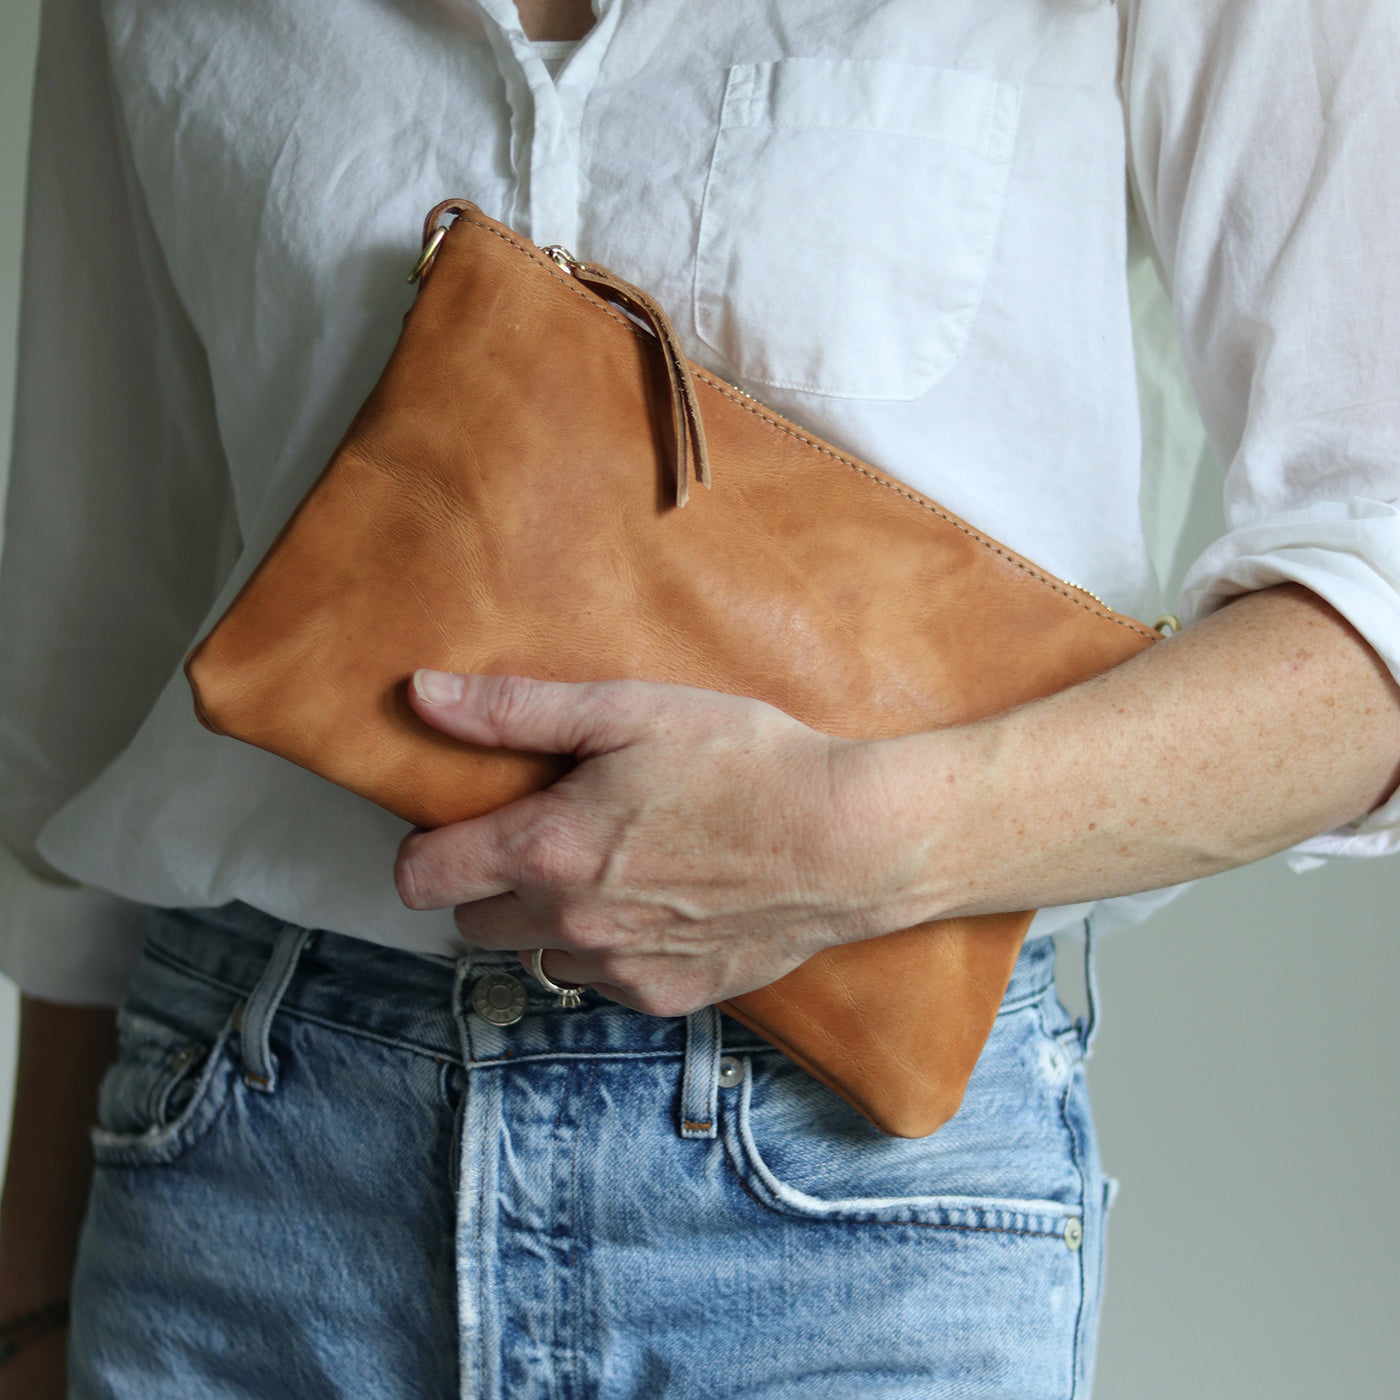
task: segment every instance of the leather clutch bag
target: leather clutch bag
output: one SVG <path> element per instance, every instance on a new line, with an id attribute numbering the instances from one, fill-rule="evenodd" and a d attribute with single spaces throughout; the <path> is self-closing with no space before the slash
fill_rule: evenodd
<path id="1" fill-rule="evenodd" d="M 422 283 L 387 367 L 328 464 L 219 621 L 185 661 L 200 720 L 209 728 L 276 752 L 426 828 L 477 816 L 555 780 L 568 760 L 461 744 L 420 721 L 406 701 L 406 682 L 416 667 L 570 680 L 646 678 L 758 697 L 832 736 L 875 739 L 968 722 L 1076 683 L 1141 652 L 1158 634 L 989 538 L 907 485 L 815 436 L 687 360 L 664 313 L 646 293 L 557 249 L 544 250 L 457 199 L 430 213 L 417 273 Z M 995 1017 L 1032 914 L 1022 912 L 944 920 L 824 951 L 772 985 L 723 1002 L 723 1010 L 782 1050 L 888 1134 L 925 1136 L 955 1112 Z M 689 491 L 692 474 L 713 488 Z"/>

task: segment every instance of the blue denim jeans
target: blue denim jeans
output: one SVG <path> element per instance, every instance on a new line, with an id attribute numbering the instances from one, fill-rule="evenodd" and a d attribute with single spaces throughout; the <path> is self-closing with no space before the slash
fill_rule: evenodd
<path id="1" fill-rule="evenodd" d="M 928 1140 L 889 1139 L 773 1049 L 712 1010 L 677 1019 L 649 1018 L 588 994 L 578 1009 L 562 1009 L 505 954 L 436 960 L 295 926 L 238 903 L 211 910 L 155 910 L 131 993 L 120 1014 L 122 1050 L 101 1089 L 95 1175 L 72 1300 L 71 1395 L 129 1400 L 408 1400 L 877 1400 L 990 1397 L 1053 1400 L 1088 1395 L 1099 1297 L 1106 1193 L 1094 1146 L 1081 1069 L 1084 1032 L 1055 998 L 1051 943 L 1028 943 L 959 1114 Z"/>

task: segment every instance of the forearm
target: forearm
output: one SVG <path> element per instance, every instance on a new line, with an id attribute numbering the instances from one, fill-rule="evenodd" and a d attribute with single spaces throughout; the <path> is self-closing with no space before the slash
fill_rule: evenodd
<path id="1" fill-rule="evenodd" d="M 1066 904 L 1179 882 L 1241 864 L 1357 817 L 1382 801 L 1400 778 L 1400 691 L 1368 645 L 1335 612 L 1306 591 L 1286 586 L 1249 596 L 1093 681 L 978 724 L 881 741 L 832 740 L 759 701 L 649 682 L 574 684 L 492 676 L 420 675 L 409 696 L 417 715 L 463 742 L 575 756 L 566 779 L 481 818 L 405 837 L 394 872 L 404 902 L 413 910 L 457 906 L 458 928 L 477 948 L 550 949 L 555 979 L 604 987 L 607 995 L 655 1015 L 677 1015 L 774 982 L 818 950 L 948 916 Z"/>
<path id="2" fill-rule="evenodd" d="M 908 853 L 903 901 L 923 918 L 1065 904 L 1168 885 L 1245 864 L 1353 819 L 1381 804 L 1400 780 L 1400 689 L 1362 638 L 1324 602 L 1302 588 L 1285 586 L 1242 597 L 1179 636 L 1089 682 L 979 724 L 892 741 L 876 750 L 878 802 Z"/>
<path id="3" fill-rule="evenodd" d="M 98 1082 L 115 1054 L 114 1013 L 107 1009 L 60 1006 L 24 996 L 22 1003 L 19 1060 L 10 1150 L 0 1208 L 0 1317 L 12 1316 L 67 1297 L 92 1168 L 88 1132 L 94 1118 Z"/>

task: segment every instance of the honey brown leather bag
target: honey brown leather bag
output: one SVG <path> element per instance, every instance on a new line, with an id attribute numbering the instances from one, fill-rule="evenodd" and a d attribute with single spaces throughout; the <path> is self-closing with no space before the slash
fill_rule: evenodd
<path id="1" fill-rule="evenodd" d="M 687 360 L 664 313 L 646 293 L 559 250 L 542 250 L 461 199 L 431 212 L 417 269 L 423 283 L 386 369 L 327 466 L 218 623 L 185 661 L 200 720 L 208 727 L 280 754 L 427 828 L 478 816 L 556 780 L 570 760 L 470 746 L 429 727 L 409 708 L 405 686 L 416 667 L 575 681 L 642 677 L 761 698 L 825 734 L 866 740 L 966 723 L 1079 682 L 1140 652 L 1159 634 L 1037 567 L 901 482 L 821 440 Z M 923 1137 L 953 1115 L 996 1016 L 1032 912 L 944 920 L 823 951 L 772 985 L 723 1002 L 723 1010 L 768 1040 L 889 1134 Z M 689 493 L 692 474 L 713 488 Z"/>

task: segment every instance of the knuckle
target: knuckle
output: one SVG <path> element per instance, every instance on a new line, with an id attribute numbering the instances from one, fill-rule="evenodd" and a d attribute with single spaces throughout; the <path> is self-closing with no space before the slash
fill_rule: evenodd
<path id="1" fill-rule="evenodd" d="M 534 699 L 537 687 L 533 679 L 517 676 L 492 677 L 486 691 L 483 708 L 488 725 L 499 731 L 511 730 L 522 714 L 529 709 Z"/>
<path id="2" fill-rule="evenodd" d="M 595 864 L 570 826 L 558 820 L 545 819 L 535 823 L 523 834 L 518 855 L 520 866 L 525 877 L 542 886 L 569 887 L 591 883 Z"/>
<path id="3" fill-rule="evenodd" d="M 401 856 L 395 863 L 393 879 L 401 902 L 410 909 L 418 909 L 423 907 L 418 864 L 415 860 Z"/>
<path id="4" fill-rule="evenodd" d="M 579 911 L 574 917 L 570 931 L 572 939 L 580 949 L 592 954 L 604 954 L 612 950 L 616 941 L 616 932 L 610 925 L 595 914 Z"/>
<path id="5" fill-rule="evenodd" d="M 559 910 L 556 921 L 555 933 L 559 940 L 576 951 L 590 953 L 598 951 L 604 947 L 605 931 L 596 919 L 583 910 L 573 907 L 566 907 Z"/>
<path id="6" fill-rule="evenodd" d="M 649 683 L 634 679 L 621 678 L 596 683 L 595 694 L 602 700 L 618 708 L 623 709 L 641 702 L 646 694 Z"/>
<path id="7" fill-rule="evenodd" d="M 528 838 L 521 853 L 521 869 L 533 883 L 544 887 L 566 886 L 575 882 L 576 862 L 568 845 L 553 832 L 539 830 Z"/>

